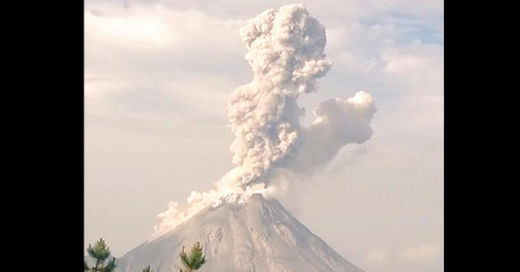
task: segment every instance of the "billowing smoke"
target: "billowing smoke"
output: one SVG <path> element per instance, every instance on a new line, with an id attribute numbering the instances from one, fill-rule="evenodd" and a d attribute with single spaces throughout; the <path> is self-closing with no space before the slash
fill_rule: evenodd
<path id="1" fill-rule="evenodd" d="M 315 91 L 315 79 L 324 75 L 330 67 L 330 62 L 325 60 L 324 48 L 326 43 L 325 29 L 317 20 L 310 16 L 305 8 L 301 5 L 287 5 L 280 8 L 266 11 L 253 20 L 240 31 L 244 43 L 249 51 L 245 56 L 253 71 L 254 75 L 253 81 L 238 88 L 234 91 L 231 99 L 229 116 L 232 130 L 235 137 L 230 149 L 233 153 L 233 162 L 241 168 L 240 180 L 241 184 L 248 185 L 262 178 L 263 174 L 294 149 L 299 137 L 299 119 L 302 112 L 298 106 L 296 100 L 300 94 Z"/>
<path id="2" fill-rule="evenodd" d="M 370 123 L 376 110 L 372 97 L 368 93 L 363 91 L 359 91 L 352 97 L 345 99 L 338 98 L 330 99 L 320 103 L 318 107 L 313 111 L 315 119 L 311 126 L 300 131 L 300 144 L 294 156 L 290 158 L 285 167 L 291 168 L 294 172 L 308 174 L 333 159 L 341 147 L 349 143 L 363 143 L 371 137 L 372 133 L 372 129 Z"/>
<path id="3" fill-rule="evenodd" d="M 254 74 L 252 81 L 235 89 L 230 100 L 229 118 L 230 126 L 235 138 L 230 148 L 233 155 L 232 161 L 236 166 L 217 182 L 214 189 L 203 193 L 193 192 L 188 199 L 186 207 L 179 208 L 177 202 L 171 202 L 168 210 L 158 216 L 164 221 L 155 228 L 157 235 L 173 228 L 206 207 L 219 205 L 224 202 L 243 202 L 255 193 L 261 193 L 267 197 L 273 197 L 284 193 L 288 188 L 288 178 L 292 173 L 311 170 L 330 161 L 342 146 L 348 143 L 360 143 L 370 139 L 372 132 L 370 124 L 375 107 L 371 96 L 365 92 L 359 92 L 347 99 L 331 99 L 321 103 L 314 111 L 316 119 L 309 128 L 300 127 L 300 120 L 304 112 L 297 104 L 298 97 L 302 94 L 316 91 L 316 79 L 325 75 L 331 66 L 324 53 L 326 42 L 325 28 L 299 3 L 265 11 L 240 30 L 242 40 L 248 50 L 245 56 Z"/>

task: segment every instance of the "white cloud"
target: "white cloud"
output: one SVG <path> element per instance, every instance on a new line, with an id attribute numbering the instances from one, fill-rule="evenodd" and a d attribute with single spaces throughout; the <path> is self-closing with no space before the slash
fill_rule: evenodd
<path id="1" fill-rule="evenodd" d="M 234 39 L 224 38 L 231 35 L 238 38 L 236 31 L 246 21 L 217 18 L 197 10 L 191 10 L 181 11 L 169 8 L 160 4 L 150 5 L 143 4 L 132 6 L 128 8 L 110 4 L 88 6 L 85 10 L 85 32 L 86 43 L 101 43 L 105 46 L 118 46 L 126 52 L 137 49 L 146 50 L 155 50 L 152 52 L 191 50 L 187 45 L 197 48 L 204 47 L 215 47 L 228 46 Z"/>
<path id="2" fill-rule="evenodd" d="M 101 40 L 107 43 L 119 44 L 126 47 L 130 47 L 145 48 L 149 47 L 160 48 L 165 48 L 172 45 L 173 42 L 182 39 L 181 35 L 172 29 L 158 16 L 154 16 L 150 13 L 139 12 L 133 9 L 128 10 L 123 10 L 122 12 L 106 14 L 100 14 L 89 9 L 85 13 L 86 42 L 97 41 Z"/>
<path id="3" fill-rule="evenodd" d="M 180 11 L 168 8 L 161 4 L 133 4 L 128 8 L 112 3 L 95 3 L 86 6 L 85 13 L 85 86 L 86 112 L 92 114 L 118 116 L 136 116 L 135 110 L 141 108 L 139 117 L 159 118 L 164 112 L 175 113 L 181 117 L 206 115 L 212 119 L 216 117 L 225 120 L 228 94 L 250 73 L 247 69 L 240 69 L 247 66 L 240 54 L 243 49 L 238 36 L 238 29 L 243 22 L 239 20 L 226 20 L 210 16 L 198 10 Z"/>

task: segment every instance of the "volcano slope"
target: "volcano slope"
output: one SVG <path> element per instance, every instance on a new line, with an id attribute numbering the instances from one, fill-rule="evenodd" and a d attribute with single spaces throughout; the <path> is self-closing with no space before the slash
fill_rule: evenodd
<path id="1" fill-rule="evenodd" d="M 352 264 L 337 253 L 296 219 L 275 199 L 266 199 L 259 194 L 254 194 L 245 204 L 223 204 L 215 208 L 210 207 L 200 212 L 189 220 L 153 240 L 144 243 L 129 252 L 117 261 L 120 271 L 130 272 L 139 271 L 148 264 L 156 272 L 177 272 L 182 267 L 178 256 L 184 245 L 188 248 L 199 240 L 204 248 L 207 262 L 199 271 L 226 272 L 355 272 L 363 271 Z"/>

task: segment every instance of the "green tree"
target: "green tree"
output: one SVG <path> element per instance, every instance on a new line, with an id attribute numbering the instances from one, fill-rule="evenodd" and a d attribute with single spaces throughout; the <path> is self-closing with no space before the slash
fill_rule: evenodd
<path id="1" fill-rule="evenodd" d="M 107 246 L 105 241 L 101 237 L 93 246 L 89 244 L 87 251 L 90 257 L 95 258 L 96 262 L 94 267 L 89 267 L 84 261 L 85 271 L 102 272 L 113 272 L 116 266 L 115 262 L 115 258 L 113 258 L 107 262 L 107 260 L 110 256 L 111 252 L 109 247 Z"/>
<path id="2" fill-rule="evenodd" d="M 143 269 L 142 272 L 153 272 L 150 267 L 150 265 L 149 265 Z"/>
<path id="3" fill-rule="evenodd" d="M 203 248 L 201 247 L 199 242 L 198 242 L 196 243 L 195 243 L 191 250 L 189 255 L 185 253 L 184 246 L 183 247 L 182 251 L 180 254 L 180 258 L 182 262 L 185 267 L 185 270 L 181 269 L 180 268 L 180 272 L 191 272 L 195 270 L 197 270 L 206 262 L 205 257 L 203 253 Z"/>

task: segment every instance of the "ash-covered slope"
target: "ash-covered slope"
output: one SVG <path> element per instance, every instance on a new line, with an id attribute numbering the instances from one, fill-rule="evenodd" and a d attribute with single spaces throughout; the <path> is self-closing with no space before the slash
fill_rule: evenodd
<path id="1" fill-rule="evenodd" d="M 215 208 L 209 208 L 202 211 L 187 222 L 166 233 L 154 240 L 144 243 L 131 251 L 118 260 L 118 265 L 121 271 L 130 272 L 138 271 L 149 264 L 154 271 L 161 272 L 179 271 L 180 265 L 178 255 L 184 244 L 188 249 L 195 241 L 200 241 L 205 251 L 207 262 L 199 271 L 226 272 L 357 272 L 362 270 L 351 264 L 305 227 L 274 199 L 265 199 L 260 195 L 255 195 L 245 204 L 225 204 Z"/>

